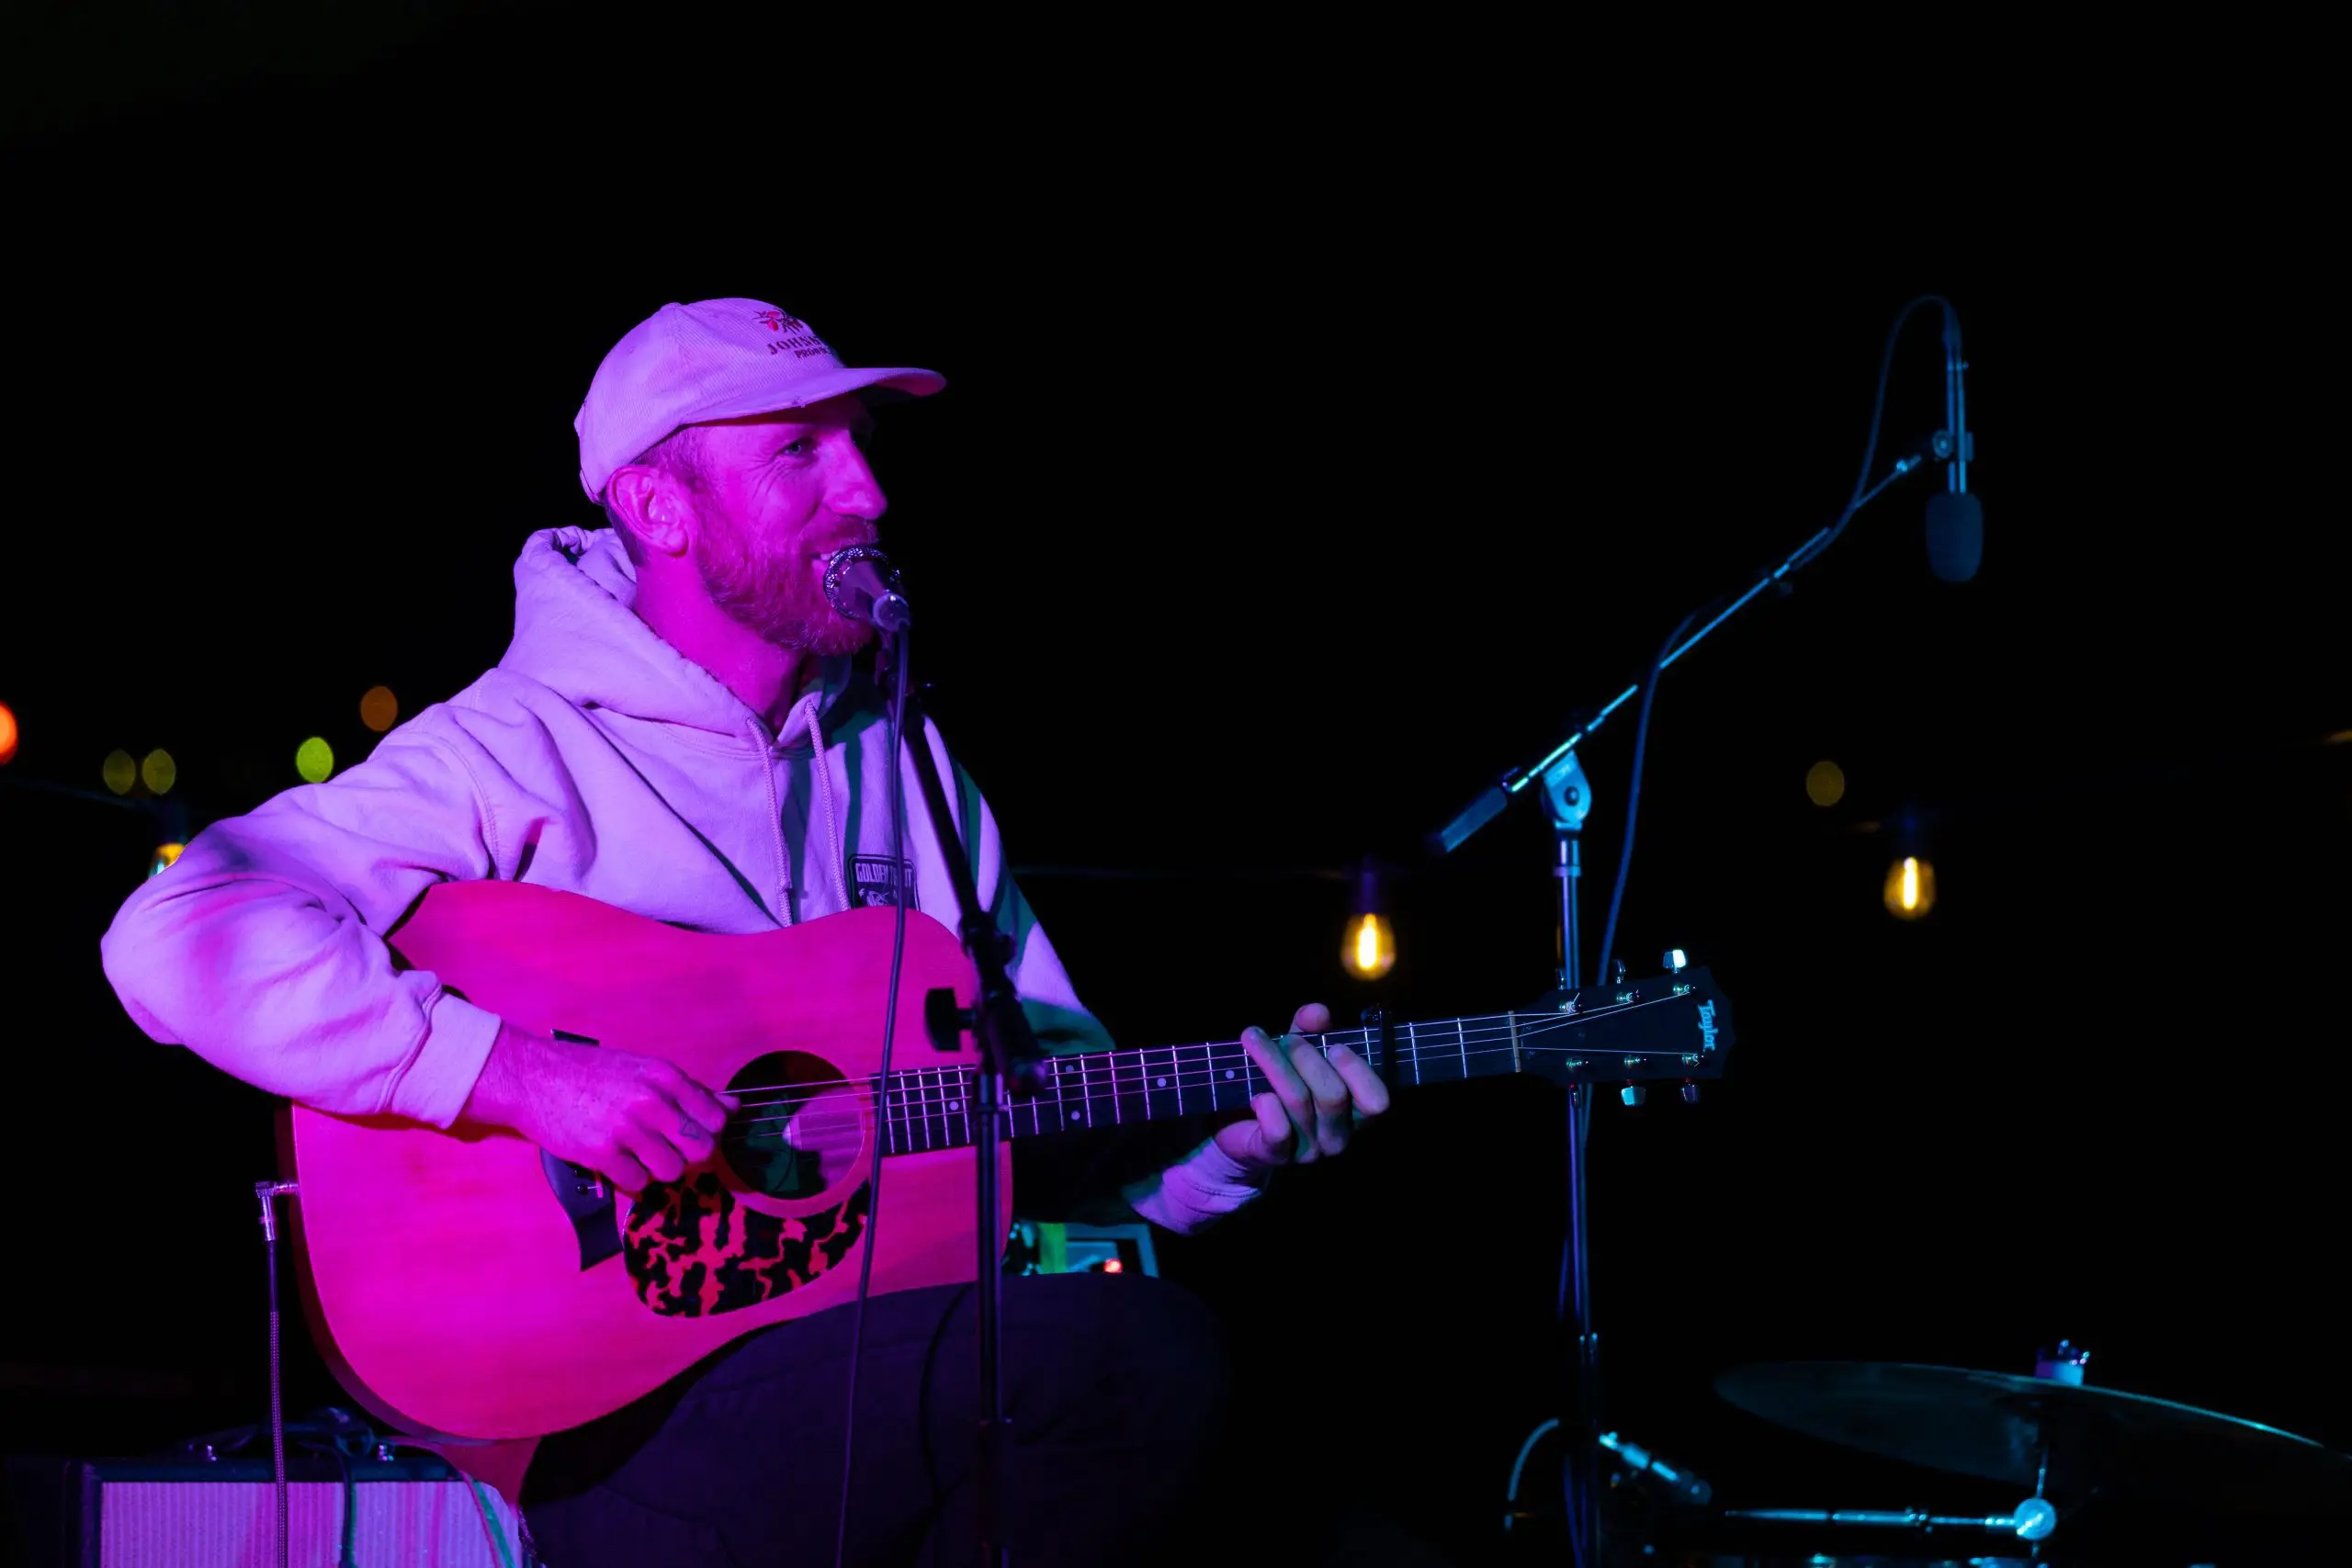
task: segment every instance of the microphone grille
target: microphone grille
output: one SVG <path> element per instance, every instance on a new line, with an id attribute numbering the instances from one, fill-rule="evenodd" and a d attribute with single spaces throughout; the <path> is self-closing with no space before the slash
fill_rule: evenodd
<path id="1" fill-rule="evenodd" d="M 1931 571 L 1936 578 L 1946 582 L 1963 582 L 1973 578 L 1980 567 L 1983 547 L 1983 525 L 1981 502 L 1976 494 L 1944 491 L 1932 493 L 1927 506 L 1927 547 Z"/>

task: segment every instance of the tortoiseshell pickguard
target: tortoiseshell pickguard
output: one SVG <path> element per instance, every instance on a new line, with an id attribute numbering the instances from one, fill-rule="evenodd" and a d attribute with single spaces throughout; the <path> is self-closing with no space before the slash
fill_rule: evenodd
<path id="1" fill-rule="evenodd" d="M 624 1232 L 626 1265 L 639 1297 L 650 1310 L 662 1315 L 701 1316 L 747 1308 L 800 1287 L 841 1262 L 865 1233 L 869 1190 L 863 1183 L 842 1202 L 802 1218 L 785 1218 L 744 1206 L 716 1175 L 706 1170 L 688 1183 L 652 1183 L 633 1201 Z"/>

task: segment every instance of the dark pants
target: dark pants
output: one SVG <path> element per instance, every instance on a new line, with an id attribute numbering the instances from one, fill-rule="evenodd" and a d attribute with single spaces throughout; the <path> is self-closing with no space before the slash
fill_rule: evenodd
<path id="1" fill-rule="evenodd" d="M 526 1489 L 526 1521 L 548 1568 L 827 1565 L 832 1562 L 851 1309 L 842 1307 L 755 1334 L 651 1397 L 543 1444 Z M 1218 1328 L 1207 1307 L 1181 1289 L 1144 1276 L 1074 1274 L 1009 1279 L 1004 1288 L 1004 1404 L 1013 1429 L 1006 1472 L 1014 1560 L 1021 1566 L 1181 1562 L 1188 1550 L 1174 1506 L 1192 1489 L 1224 1404 L 1226 1366 Z M 978 1398 L 973 1295 L 967 1286 L 875 1296 L 866 1308 L 846 1561 L 960 1568 L 978 1560 L 973 1471 Z"/>

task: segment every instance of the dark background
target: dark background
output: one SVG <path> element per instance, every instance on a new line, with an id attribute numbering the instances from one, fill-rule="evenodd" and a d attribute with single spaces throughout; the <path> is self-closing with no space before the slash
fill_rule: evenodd
<path id="1" fill-rule="evenodd" d="M 2352 811 L 2333 363 L 2341 350 L 2290 100 L 2256 126 L 2160 96 L 1978 126 L 1958 153 L 1923 84 L 1815 136 L 1772 103 L 1599 96 L 1591 65 L 1550 77 L 1498 41 L 1439 40 L 1355 69 L 1308 45 L 1193 57 L 1182 39 L 1073 39 L 1062 71 L 1004 35 L 951 72 L 911 64 L 892 28 L 821 46 L 784 17 L 440 6 L 328 25 L 265 7 L 47 24 L 11 107 L 7 543 L 0 558 L 0 690 L 24 736 L 0 779 L 0 1001 L 17 1195 L 0 1371 L 8 1450 L 130 1453 L 261 1415 L 262 1284 L 250 1184 L 273 1169 L 265 1100 L 129 1024 L 99 974 L 96 943 L 164 826 L 99 790 L 105 753 L 169 749 L 191 828 L 287 788 L 304 736 L 363 755 L 358 694 L 381 681 L 412 714 L 496 660 L 511 626 L 510 561 L 531 529 L 589 522 L 569 421 L 603 351 L 662 301 L 747 293 L 803 314 L 850 359 L 939 367 L 946 394 L 887 414 L 875 448 L 945 730 L 985 790 L 1082 994 L 1128 1043 L 1227 1037 L 1311 996 L 1363 1006 L 1336 959 L 1357 858 L 1397 853 L 1632 678 L 1683 611 L 1748 581 L 1835 514 L 1860 462 L 1883 334 L 1906 299 L 1939 291 L 1961 310 L 1989 545 L 1973 582 L 1930 579 L 1919 518 L 1934 472 L 1899 483 L 1819 562 L 1665 677 L 1619 948 L 1640 972 L 1670 942 L 1712 966 L 1738 1016 L 1733 1075 L 1702 1100 L 1595 1114 L 1592 1245 L 1612 1425 L 1697 1466 L 1736 1501 L 1849 1508 L 2014 1498 L 1779 1434 L 1714 1399 L 1714 1374 L 1752 1359 L 1880 1358 L 2023 1371 L 2060 1335 L 2091 1347 L 2090 1379 L 2352 1445 L 2340 1286 L 2342 974 Z M 1249 1444 L 1234 1506 L 1372 1502 L 1465 1560 L 1492 1547 L 1510 1461 L 1552 1394 L 1563 1162 L 1557 1091 L 1510 1081 L 1434 1094 L 1165 1262 L 1225 1312 L 1239 1348 Z M 1555 963 L 1549 829 L 1531 801 L 1394 889 L 1401 961 L 1378 995 L 1408 1018 L 1525 1005 Z M 1592 741 L 1589 962 L 1625 816 L 1631 714 Z M 1938 344 L 1924 313 L 1896 352 L 1889 440 L 1940 423 Z M 1917 925 L 1890 919 L 1878 897 L 1901 821 L 1922 829 L 1942 898 Z M 307 1346 L 295 1348 L 295 1408 L 338 1398 Z M 1816 809 L 1802 781 L 1823 757 L 1845 768 L 1845 800 Z"/>

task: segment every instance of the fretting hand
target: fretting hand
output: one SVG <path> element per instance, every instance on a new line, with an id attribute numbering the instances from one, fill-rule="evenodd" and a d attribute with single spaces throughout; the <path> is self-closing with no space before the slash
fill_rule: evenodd
<path id="1" fill-rule="evenodd" d="M 1214 1134 L 1216 1146 L 1250 1172 L 1259 1176 L 1288 1164 L 1303 1164 L 1340 1152 L 1359 1127 L 1389 1108 L 1389 1090 L 1363 1058 L 1338 1043 L 1322 1051 L 1307 1036 L 1320 1034 L 1329 1027 L 1329 1010 L 1311 1002 L 1296 1010 L 1288 1033 L 1276 1039 L 1255 1026 L 1243 1032 L 1240 1042 L 1270 1089 L 1252 1097 L 1250 1119 L 1227 1124 Z"/>
<path id="2" fill-rule="evenodd" d="M 740 1104 L 734 1096 L 710 1090 L 667 1060 L 617 1050 L 554 1041 L 503 1023 L 462 1114 L 465 1121 L 512 1129 L 562 1159 L 598 1171 L 624 1192 L 636 1194 L 652 1180 L 675 1181 L 688 1166 L 711 1156 L 726 1117 Z"/>

